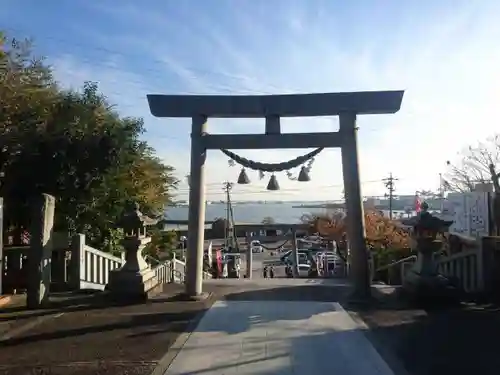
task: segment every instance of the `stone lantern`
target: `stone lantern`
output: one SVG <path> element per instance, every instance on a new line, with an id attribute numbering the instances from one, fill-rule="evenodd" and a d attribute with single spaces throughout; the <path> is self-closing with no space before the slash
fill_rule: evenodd
<path id="1" fill-rule="evenodd" d="M 109 275 L 109 281 L 107 287 L 109 291 L 126 299 L 147 298 L 147 292 L 157 285 L 157 281 L 154 272 L 144 259 L 142 255 L 142 251 L 147 244 L 151 241 L 151 238 L 146 236 L 146 231 L 147 227 L 157 224 L 158 220 L 154 219 L 142 214 L 137 203 L 131 202 L 127 206 L 122 217 L 117 224 L 124 230 L 124 239 L 121 241 L 125 251 L 125 263 L 121 268 L 111 271 Z"/>
<path id="2" fill-rule="evenodd" d="M 434 259 L 434 254 L 442 248 L 442 242 L 436 239 L 437 235 L 449 230 L 448 229 L 454 221 L 446 221 L 434 216 L 428 212 L 428 206 L 425 202 L 422 206 L 422 212 L 416 216 L 402 221 L 402 224 L 412 228 L 412 239 L 417 251 L 417 260 L 410 270 L 404 275 L 403 290 L 420 301 L 437 300 L 440 302 L 447 300 L 454 299 L 458 296 L 458 288 L 450 279 L 438 273 L 437 265 Z"/>

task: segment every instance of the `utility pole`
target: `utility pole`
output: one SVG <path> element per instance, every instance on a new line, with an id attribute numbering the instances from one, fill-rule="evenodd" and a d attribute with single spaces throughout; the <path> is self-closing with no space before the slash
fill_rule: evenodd
<path id="1" fill-rule="evenodd" d="M 228 182 L 227 181 L 223 183 L 223 190 L 226 194 L 226 215 L 224 229 L 224 243 L 226 247 L 228 246 L 230 238 L 230 216 L 231 210 L 230 191 L 232 190 L 233 184 L 234 183 Z"/>
<path id="2" fill-rule="evenodd" d="M 398 180 L 398 179 L 393 177 L 392 173 L 391 172 L 389 176 L 390 177 L 383 179 L 385 185 L 388 190 L 388 195 L 386 192 L 385 197 L 389 197 L 389 217 L 391 221 L 393 217 L 393 203 L 394 193 L 395 189 L 394 182 Z"/>

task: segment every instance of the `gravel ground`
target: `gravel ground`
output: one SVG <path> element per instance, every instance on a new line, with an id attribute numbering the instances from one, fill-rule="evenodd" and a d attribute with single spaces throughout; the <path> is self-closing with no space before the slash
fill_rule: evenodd
<path id="1" fill-rule="evenodd" d="M 4 331 L 0 339 L 0 375 L 49 374 L 77 374 L 132 374 L 137 375 L 150 374 L 161 359 L 182 332 L 213 303 L 213 297 L 203 301 L 180 301 L 174 297 L 182 288 L 177 285 L 167 285 L 163 294 L 145 304 L 107 307 L 100 303 L 76 306 L 65 306 L 57 309 L 43 310 L 28 315 L 24 312 L 9 312 L 0 314 L 0 319 L 4 322 L 16 322 L 10 331 Z"/>

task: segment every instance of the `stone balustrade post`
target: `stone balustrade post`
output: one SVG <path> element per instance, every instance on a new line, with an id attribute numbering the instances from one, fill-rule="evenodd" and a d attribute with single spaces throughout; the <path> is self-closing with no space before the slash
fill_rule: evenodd
<path id="1" fill-rule="evenodd" d="M 69 283 L 70 289 L 75 290 L 80 290 L 80 283 L 84 276 L 86 271 L 85 268 L 85 255 L 84 251 L 85 243 L 85 235 L 81 234 L 77 234 L 72 237 L 70 246 L 71 256 L 69 267 Z"/>
<path id="2" fill-rule="evenodd" d="M 172 283 L 175 283 L 176 267 L 176 257 L 174 252 L 171 262 L 171 278 L 170 278 Z"/>

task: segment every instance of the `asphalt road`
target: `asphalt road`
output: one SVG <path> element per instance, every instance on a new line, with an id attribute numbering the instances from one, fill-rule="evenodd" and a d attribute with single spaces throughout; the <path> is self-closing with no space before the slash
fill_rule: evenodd
<path id="1" fill-rule="evenodd" d="M 264 249 L 264 253 L 253 253 L 252 274 L 253 278 L 263 278 L 263 269 L 265 265 L 274 265 L 277 277 L 285 276 L 284 266 L 277 266 L 277 264 L 282 253 L 276 251 L 272 251 Z M 242 274 L 246 274 L 247 248 L 247 244 L 239 239 L 239 243 L 241 258 L 241 270 Z M 221 247 L 224 242 L 224 239 L 205 240 L 205 249 L 207 249 L 211 241 L 213 247 Z M 284 242 L 277 242 L 275 243 L 265 243 L 266 247 L 272 248 L 276 248 Z"/>
<path id="2" fill-rule="evenodd" d="M 263 270 L 265 265 L 273 264 L 276 272 L 276 277 L 284 277 L 285 275 L 284 266 L 278 266 L 277 264 L 282 253 L 275 251 L 264 250 L 263 253 L 252 253 L 253 260 L 252 265 L 252 278 L 263 278 Z M 246 265 L 247 257 L 246 252 L 242 254 L 242 265 L 241 265 L 243 273 L 246 273 Z M 281 243 L 272 243 L 270 244 L 266 244 L 266 246 L 271 247 L 276 247 Z"/>

